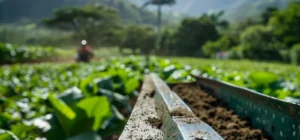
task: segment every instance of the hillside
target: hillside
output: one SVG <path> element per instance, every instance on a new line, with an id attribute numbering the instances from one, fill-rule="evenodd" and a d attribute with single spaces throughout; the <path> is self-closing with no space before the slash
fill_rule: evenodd
<path id="1" fill-rule="evenodd" d="M 151 24 L 155 24 L 155 13 L 143 10 L 139 7 L 147 0 L 50 0 L 28 0 L 24 1 L 16 0 L 0 0 L 0 23 L 7 22 L 13 22 L 22 20 L 37 21 L 45 17 L 50 16 L 55 9 L 66 6 L 83 6 L 89 3 L 100 3 L 118 9 L 121 17 L 124 23 L 136 23 Z M 283 8 L 291 1 L 296 1 L 294 0 L 225 0 L 177 0 L 176 4 L 172 6 L 164 6 L 163 10 L 170 15 L 177 15 L 177 17 L 188 16 L 192 16 L 197 17 L 206 12 L 213 11 L 224 10 L 226 15 L 223 17 L 231 21 L 241 20 L 258 14 L 268 7 L 272 6 L 275 7 Z M 150 6 L 147 8 L 151 10 L 156 10 L 156 7 Z M 166 16 L 170 20 L 175 17 L 170 16 Z"/>
<path id="2" fill-rule="evenodd" d="M 128 23 L 138 23 L 155 24 L 155 15 L 148 11 L 142 10 L 138 7 L 127 0 L 50 0 L 52 1 L 46 0 L 28 0 L 24 1 L 16 0 L 2 0 L 0 3 L 0 22 L 13 22 L 22 20 L 37 21 L 41 19 L 51 15 L 55 9 L 62 7 L 69 6 L 83 6 L 90 3 L 100 3 L 118 9 L 123 22 Z"/>
<path id="3" fill-rule="evenodd" d="M 243 1 L 238 3 L 239 4 L 234 5 L 229 9 L 226 10 L 226 13 L 224 17 L 232 21 L 237 21 L 245 19 L 245 18 L 255 16 L 259 14 L 269 7 L 276 7 L 280 9 L 282 9 L 286 7 L 291 1 L 298 1 L 296 0 L 247 0 Z"/>
<path id="4" fill-rule="evenodd" d="M 213 11 L 224 10 L 226 13 L 224 17 L 232 21 L 240 20 L 249 17 L 254 16 L 262 12 L 266 8 L 271 6 L 280 8 L 284 8 L 290 1 L 296 1 L 294 0 L 177 0 L 177 3 L 171 7 L 167 6 L 165 6 L 163 10 L 172 12 L 182 14 L 180 15 L 192 16 L 197 17 L 204 13 L 211 11 Z M 135 3 L 138 5 L 142 5 L 142 3 L 146 0 L 130 0 L 130 1 Z M 150 9 L 154 9 L 154 7 Z"/>
<path id="5" fill-rule="evenodd" d="M 165 6 L 164 9 L 166 11 L 177 12 L 185 15 L 194 16 L 198 16 L 205 12 L 207 12 L 210 10 L 223 9 L 227 7 L 232 5 L 233 4 L 240 0 L 225 0 L 227 1 L 221 0 L 177 0 L 176 4 L 170 7 L 171 6 Z M 145 0 L 129 0 L 132 2 L 136 3 L 137 5 L 141 5 L 143 4 Z"/>

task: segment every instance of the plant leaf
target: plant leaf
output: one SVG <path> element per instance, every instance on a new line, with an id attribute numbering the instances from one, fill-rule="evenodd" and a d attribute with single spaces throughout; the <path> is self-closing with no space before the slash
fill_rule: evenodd
<path id="1" fill-rule="evenodd" d="M 79 135 L 66 139 L 69 140 L 101 140 L 101 137 L 95 132 L 91 131 L 86 133 L 80 134 Z"/>
<path id="2" fill-rule="evenodd" d="M 69 119 L 72 120 L 76 117 L 76 115 L 74 111 L 62 101 L 61 100 L 56 98 L 55 95 L 51 94 L 50 94 L 48 98 L 50 102 L 55 109 L 57 111 L 62 114 Z"/>
<path id="3" fill-rule="evenodd" d="M 126 80 L 125 87 L 125 92 L 128 94 L 130 94 L 140 86 L 139 83 L 139 81 L 137 79 L 133 78 L 129 79 L 127 82 Z"/>
<path id="4" fill-rule="evenodd" d="M 101 126 L 102 125 L 104 120 L 110 117 L 111 117 L 112 113 L 111 114 L 110 104 L 107 98 L 108 97 L 90 97 L 80 101 L 77 105 L 78 107 L 84 110 L 89 118 L 94 118 L 93 130 L 97 131 Z"/>

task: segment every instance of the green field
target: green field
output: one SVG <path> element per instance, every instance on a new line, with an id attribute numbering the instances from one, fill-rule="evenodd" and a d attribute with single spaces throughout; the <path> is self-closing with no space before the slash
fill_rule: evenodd
<path id="1" fill-rule="evenodd" d="M 119 134 L 121 133 L 133 107 L 131 103 L 134 103 L 137 94 L 137 90 L 141 85 L 145 73 L 152 72 L 156 72 L 162 77 L 170 81 L 185 80 L 191 80 L 191 78 L 187 77 L 190 70 L 186 70 L 186 75 L 178 78 L 173 78 L 170 76 L 175 69 L 181 69 L 184 67 L 176 63 L 176 67 L 168 70 L 163 69 L 171 63 L 163 60 L 157 60 L 153 59 L 148 65 L 142 58 L 129 57 L 120 59 L 108 59 L 99 61 L 92 64 L 79 64 L 73 63 L 69 64 L 61 63 L 59 64 L 49 63 L 30 65 L 13 65 L 0 68 L 1 85 L 0 88 L 0 111 L 4 113 L 0 113 L 0 139 L 12 139 L 16 138 L 23 139 L 42 137 L 49 139 L 82 138 L 81 134 L 100 136 L 108 139 L 114 134 Z"/>
<path id="2" fill-rule="evenodd" d="M 299 0 L 270 0 L 266 2 L 233 2 L 236 8 L 242 11 L 257 12 L 253 17 L 239 17 L 240 20 L 232 21 L 226 17 L 232 6 L 221 11 L 215 8 L 220 6 L 221 2 L 213 2 L 218 4 L 191 17 L 186 13 L 166 12 L 163 6 L 183 6 L 179 0 L 145 0 L 138 4 L 134 2 L 138 0 L 89 0 L 85 2 L 78 0 L 72 4 L 69 0 L 53 0 L 51 4 L 29 0 L 18 7 L 18 0 L 0 0 L 0 6 L 6 13 L 0 15 L 0 140 L 70 140 L 101 139 L 105 140 L 118 139 L 131 114 L 144 80 L 144 76 L 150 73 L 155 73 L 168 84 L 195 82 L 194 75 L 224 82 L 254 91 L 261 94 L 287 102 L 300 105 L 300 71 L 299 67 L 300 61 L 300 4 Z M 95 56 L 89 63 L 77 63 L 78 59 L 89 58 Z M 240 129 L 230 124 L 224 126 L 236 129 Z M 153 11 L 148 6 L 152 5 L 158 9 Z M 225 58 L 229 60 L 217 60 L 213 58 Z M 278 135 L 278 131 L 274 131 L 272 125 L 271 130 Z M 145 56 L 154 55 L 148 60 Z M 252 7 L 248 11 L 245 5 Z M 170 56 L 187 56 L 185 57 L 168 57 Z M 258 117 L 257 122 L 262 119 Z"/>
<path id="3" fill-rule="evenodd" d="M 17 136 L 19 139 L 42 138 L 52 139 L 65 138 L 87 138 L 84 136 L 100 136 L 105 139 L 109 139 L 113 135 L 117 135 L 121 133 L 132 109 L 137 93 L 137 89 L 141 86 L 143 79 L 143 75 L 153 71 L 169 83 L 184 82 L 189 82 L 194 81 L 190 74 L 199 75 L 232 83 L 241 86 L 246 87 L 277 98 L 295 102 L 299 102 L 300 93 L 299 87 L 300 75 L 298 67 L 274 63 L 266 63 L 247 61 L 217 60 L 208 60 L 204 59 L 172 57 L 168 59 L 152 57 L 148 65 L 143 57 L 130 57 L 122 57 L 118 59 L 103 59 L 91 64 L 62 63 L 58 64 L 52 63 L 46 63 L 31 65 L 13 65 L 0 68 L 0 111 L 4 113 L 0 113 L 0 139 L 13 139 Z"/>
<path id="4" fill-rule="evenodd" d="M 280 69 L 281 70 L 293 70 L 298 71 L 299 67 L 294 65 L 284 64 L 282 63 L 262 62 L 247 60 L 225 60 L 205 59 L 197 58 L 181 57 L 163 57 L 161 58 L 169 59 L 173 61 L 177 61 L 184 64 L 187 64 L 200 67 L 205 67 L 214 65 L 218 67 L 223 69 L 234 70 L 239 70 L 237 71 L 246 70 L 256 70 L 260 71 L 271 70 L 271 69 L 276 70 Z"/>
<path id="5" fill-rule="evenodd" d="M 290 100 L 290 97 L 299 98 L 300 96 L 299 85 L 300 87 L 300 71 L 298 66 L 276 63 L 257 62 L 253 61 L 243 60 L 215 60 L 209 59 L 187 58 L 182 58 L 174 57 L 169 60 L 177 61 L 184 64 L 188 64 L 194 67 L 199 68 L 202 72 L 202 76 L 210 77 L 216 79 L 234 84 L 240 86 L 249 88 L 257 91 L 277 98 L 282 99 Z"/>

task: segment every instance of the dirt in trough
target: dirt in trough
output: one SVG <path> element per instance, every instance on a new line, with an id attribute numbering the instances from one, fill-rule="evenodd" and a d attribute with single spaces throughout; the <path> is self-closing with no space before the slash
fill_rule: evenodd
<path id="1" fill-rule="evenodd" d="M 162 120 L 155 118 L 148 118 L 147 122 L 154 128 L 159 129 L 161 129 L 162 125 Z"/>
<path id="2" fill-rule="evenodd" d="M 240 118 L 231 110 L 227 109 L 225 104 L 221 101 L 208 94 L 203 91 L 197 86 L 194 84 L 181 84 L 173 87 L 172 90 L 178 94 L 188 106 L 192 109 L 196 116 L 214 128 L 224 139 L 229 140 L 265 140 L 270 138 L 265 135 L 262 130 L 252 128 L 248 120 L 244 120 Z"/>

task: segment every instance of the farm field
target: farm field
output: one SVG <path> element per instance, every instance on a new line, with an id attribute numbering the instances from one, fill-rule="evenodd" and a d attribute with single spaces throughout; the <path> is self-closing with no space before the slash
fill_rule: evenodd
<path id="1" fill-rule="evenodd" d="M 126 135 L 126 139 L 152 139 L 148 136 L 153 135 L 153 139 L 171 139 L 210 139 L 204 135 L 222 137 L 227 140 L 244 139 L 296 139 L 300 137 L 300 0 L 270 0 L 266 1 L 234 0 L 225 3 L 221 0 L 213 0 L 209 2 L 192 0 L 188 1 L 180 0 L 60 0 L 45 1 L 29 0 L 23 3 L 17 0 L 0 0 L 0 140 L 116 140 Z M 211 127 L 203 127 L 205 123 Z"/>
<path id="2" fill-rule="evenodd" d="M 46 46 L 24 45 L 18 45 L 6 43 L 7 44 L 1 43 L 0 44 L 0 65 L 14 64 L 19 63 L 28 63 L 49 62 L 73 62 L 75 58 L 76 50 L 77 49 L 67 48 L 55 48 L 51 46 Z M 98 48 L 94 49 L 95 57 L 95 61 L 99 61 L 99 60 L 104 58 L 111 57 L 111 53 L 115 57 L 121 57 L 122 55 L 119 51 L 119 49 L 115 47 L 101 47 L 103 48 Z M 131 53 L 131 51 L 125 49 L 124 53 Z"/>
<path id="3" fill-rule="evenodd" d="M 299 85 L 300 87 L 300 71 L 298 66 L 287 65 L 287 64 L 274 63 L 258 62 L 246 60 L 215 60 L 209 59 L 189 58 L 175 57 L 171 57 L 170 60 L 185 64 L 191 65 L 192 67 L 200 69 L 202 76 L 220 80 L 244 87 L 281 99 L 291 100 L 295 102 L 300 102 L 289 97 L 298 98 L 300 97 Z"/>
<path id="4" fill-rule="evenodd" d="M 89 64 L 78 64 L 74 63 L 66 64 L 62 63 L 58 64 L 53 63 L 49 63 L 30 65 L 13 65 L 0 68 L 0 76 L 1 80 L 0 93 L 0 111 L 3 112 L 0 116 L 0 123 L 1 129 L 0 139 L 25 139 L 46 138 L 50 140 L 60 138 L 72 138 L 101 137 L 107 139 L 116 138 L 121 133 L 133 107 L 140 87 L 142 83 L 144 74 L 154 72 L 169 83 L 186 82 L 194 81 L 190 74 L 199 75 L 228 82 L 236 85 L 246 87 L 271 96 L 293 102 L 298 102 L 300 95 L 299 89 L 300 75 L 297 67 L 278 64 L 261 63 L 248 61 L 222 61 L 186 58 L 172 58 L 168 59 L 152 57 L 148 65 L 143 57 L 137 57 L 131 56 L 117 59 L 104 59 L 98 62 Z"/>
<path id="5" fill-rule="evenodd" d="M 0 139 L 20 139 L 37 138 L 58 139 L 72 138 L 77 139 L 92 136 L 110 139 L 115 135 L 121 133 L 133 107 L 137 93 L 137 90 L 140 86 L 143 79 L 143 74 L 151 72 L 156 72 L 169 81 L 186 80 L 190 81 L 192 77 L 188 76 L 189 70 L 185 70 L 185 76 L 172 78 L 171 74 L 177 69 L 183 69 L 183 66 L 178 64 L 170 69 L 163 69 L 172 64 L 168 61 L 160 60 L 153 60 L 148 65 L 148 69 L 145 69 L 146 63 L 142 58 L 132 57 L 106 60 L 91 64 L 58 64 L 50 63 L 30 65 L 15 65 L 3 67 L 0 70 L 1 83 L 0 90 L 0 109 L 2 113 L 0 115 L 0 122 L 1 128 Z"/>

